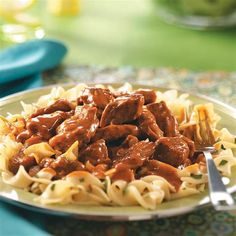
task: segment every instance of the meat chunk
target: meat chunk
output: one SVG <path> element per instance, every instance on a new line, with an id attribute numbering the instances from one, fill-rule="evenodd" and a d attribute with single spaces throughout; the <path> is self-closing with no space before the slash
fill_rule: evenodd
<path id="1" fill-rule="evenodd" d="M 132 135 L 128 135 L 121 145 L 122 148 L 127 148 L 127 149 L 131 147 L 137 143 L 139 142 L 138 138 Z"/>
<path id="2" fill-rule="evenodd" d="M 105 89 L 93 87 L 88 87 L 90 88 L 85 88 L 80 99 L 81 99 L 84 104 L 89 104 L 97 107 L 98 108 L 103 110 L 108 104 L 114 100 L 114 96 L 112 94 L 109 89 Z"/>
<path id="3" fill-rule="evenodd" d="M 24 143 L 27 139 L 32 138 L 32 136 L 36 137 L 37 136 L 39 140 L 37 142 L 41 139 L 42 140 L 47 140 L 51 138 L 55 133 L 56 128 L 65 120 L 71 116 L 73 114 L 70 112 L 57 111 L 50 114 L 46 114 L 40 115 L 37 116 L 29 119 L 26 124 L 26 130 L 20 133 L 16 138 L 17 141 Z M 35 140 L 35 139 L 27 143 L 35 143 Z"/>
<path id="4" fill-rule="evenodd" d="M 126 165 L 127 167 L 128 168 L 135 169 L 143 164 L 144 161 L 147 160 L 152 157 L 155 149 L 156 144 L 152 142 L 144 141 L 140 141 L 132 146 L 121 156 L 114 160 L 113 161 L 113 165 L 115 168 L 117 164 L 122 163 Z"/>
<path id="5" fill-rule="evenodd" d="M 174 117 L 164 101 L 163 101 L 159 103 L 155 103 L 149 104 L 147 105 L 147 109 L 155 116 L 157 124 L 164 133 L 164 136 L 170 137 L 177 136 L 179 133 L 178 128 L 178 124 L 176 118 Z"/>
<path id="6" fill-rule="evenodd" d="M 181 132 L 182 135 L 192 140 L 194 140 L 194 135 L 196 127 L 196 125 L 194 124 L 192 125 L 187 127 L 182 131 Z"/>
<path id="7" fill-rule="evenodd" d="M 34 165 L 36 166 L 32 166 L 29 170 L 29 174 L 32 178 L 33 177 L 41 170 L 41 167 L 38 165 Z"/>
<path id="8" fill-rule="evenodd" d="M 92 139 L 93 142 L 100 139 L 104 139 L 106 142 L 110 142 L 121 139 L 125 139 L 128 135 L 139 136 L 140 132 L 137 126 L 133 125 L 108 125 L 107 127 L 101 128 L 98 129 L 95 135 Z"/>
<path id="9" fill-rule="evenodd" d="M 11 173 L 16 174 L 18 170 L 21 165 L 24 166 L 25 170 L 28 171 L 32 166 L 36 165 L 36 161 L 35 161 L 34 157 L 29 156 L 25 156 L 23 153 L 23 150 L 21 150 L 21 151 L 11 158 L 9 159 L 8 168 Z"/>
<path id="10" fill-rule="evenodd" d="M 110 160 L 108 156 L 108 152 L 105 140 L 101 139 L 90 145 L 80 154 L 79 159 L 80 160 L 83 162 L 87 162 L 88 161 L 94 165 L 102 164 L 106 164 L 110 162 Z"/>
<path id="11" fill-rule="evenodd" d="M 40 115 L 36 117 L 32 118 L 27 122 L 26 127 L 28 131 L 32 134 L 37 134 L 45 139 L 47 139 L 51 137 L 55 131 L 58 126 L 66 119 L 70 117 L 72 115 L 69 113 L 64 112 L 60 111 L 59 111 L 49 114 Z"/>
<path id="12" fill-rule="evenodd" d="M 134 178 L 134 171 L 138 168 L 142 166 L 144 162 L 145 161 L 152 157 L 155 147 L 155 143 L 151 142 L 144 141 L 140 141 L 129 148 L 120 157 L 119 155 L 117 159 L 113 160 L 114 172 L 111 176 L 112 180 L 117 180 L 119 179 L 127 181 L 132 181 Z"/>
<path id="13" fill-rule="evenodd" d="M 44 141 L 42 136 L 37 135 L 33 135 L 25 141 L 24 146 L 27 147 L 31 146 L 31 145 L 39 143 Z"/>
<path id="14" fill-rule="evenodd" d="M 105 179 L 106 177 L 105 172 L 108 171 L 109 167 L 107 164 L 99 164 L 95 166 L 90 163 L 91 162 L 86 162 L 85 165 L 86 170 L 93 174 L 95 176 L 100 179 Z"/>
<path id="15" fill-rule="evenodd" d="M 58 159 L 47 158 L 47 160 L 43 159 L 40 163 L 39 166 L 42 168 L 47 168 L 47 167 L 51 168 L 56 171 L 56 176 L 54 176 L 54 179 L 60 179 L 62 178 L 71 172 L 74 171 L 84 170 L 85 168 L 83 164 L 77 160 L 72 161 L 68 160 L 65 157 L 61 156 L 60 156 L 56 158 Z"/>
<path id="16" fill-rule="evenodd" d="M 122 163 L 119 163 L 116 167 L 114 172 L 111 177 L 112 181 L 119 180 L 123 180 L 127 182 L 132 182 L 130 181 L 134 180 L 134 170 L 127 168 L 127 165 Z"/>
<path id="17" fill-rule="evenodd" d="M 136 119 L 141 115 L 142 111 L 142 107 L 144 103 L 144 97 L 141 95 L 137 94 L 133 94 L 133 95 L 122 96 L 117 98 L 112 102 L 107 105 L 102 114 L 100 122 L 100 127 L 104 127 L 110 124 L 123 124 L 129 122 L 131 122 Z"/>
<path id="18" fill-rule="evenodd" d="M 36 112 L 31 115 L 31 118 L 41 115 L 46 114 L 50 114 L 56 111 L 62 111 L 67 112 L 73 110 L 75 108 L 74 105 L 67 100 L 63 99 L 58 99 L 60 100 L 57 100 L 52 104 L 44 108 L 41 108 L 36 111 Z"/>
<path id="19" fill-rule="evenodd" d="M 195 152 L 195 145 L 194 141 L 193 141 L 190 139 L 182 135 L 181 137 L 187 144 L 189 148 L 189 156 L 190 158 L 193 157 L 193 156 Z"/>
<path id="20" fill-rule="evenodd" d="M 64 121 L 61 125 L 57 127 L 56 132 L 57 134 L 49 140 L 49 144 L 54 148 L 62 151 L 66 151 L 74 142 L 78 140 L 80 144 L 81 149 L 85 144 L 89 143 L 91 139 L 94 135 L 96 131 L 99 124 L 99 122 L 96 115 L 97 109 L 96 107 L 91 107 L 87 105 L 85 105 L 79 110 L 75 113 L 75 115 L 68 119 Z"/>
<path id="21" fill-rule="evenodd" d="M 128 135 L 125 140 L 120 144 L 122 145 L 114 146 L 115 145 L 108 147 L 109 158 L 110 157 L 112 159 L 117 159 L 118 157 L 123 155 L 127 150 L 127 149 L 131 147 L 138 142 L 139 142 L 138 138 L 132 135 Z"/>
<path id="22" fill-rule="evenodd" d="M 175 187 L 175 188 L 177 192 L 182 182 L 181 181 L 179 176 L 178 175 L 177 169 L 170 165 L 156 160 L 147 160 L 149 161 L 145 161 L 144 165 L 141 172 L 142 172 L 141 176 L 154 175 L 160 176 L 166 179 L 169 183 Z"/>
<path id="23" fill-rule="evenodd" d="M 41 160 L 39 164 L 40 167 L 42 168 L 46 168 L 50 167 L 50 165 L 56 160 L 53 158 L 45 158 Z"/>
<path id="24" fill-rule="evenodd" d="M 157 95 L 156 97 L 156 92 L 154 90 L 148 89 L 138 89 L 138 90 L 133 93 L 135 94 L 139 94 L 144 96 L 144 104 L 146 105 L 150 103 L 154 103 L 156 101 Z"/>
<path id="25" fill-rule="evenodd" d="M 163 136 L 163 132 L 162 131 L 159 127 L 156 122 L 156 120 L 153 114 L 148 110 L 144 109 L 141 115 L 138 119 L 138 125 L 141 131 L 144 138 L 148 138 L 152 141 L 156 141 L 158 139 Z"/>
<path id="26" fill-rule="evenodd" d="M 188 145 L 186 141 L 185 141 L 180 137 L 161 137 L 157 142 L 157 144 L 154 155 L 154 159 L 164 162 L 171 165 L 175 167 L 178 167 L 182 165 L 186 166 L 190 164 L 191 164 L 190 157 L 191 152 Z"/>

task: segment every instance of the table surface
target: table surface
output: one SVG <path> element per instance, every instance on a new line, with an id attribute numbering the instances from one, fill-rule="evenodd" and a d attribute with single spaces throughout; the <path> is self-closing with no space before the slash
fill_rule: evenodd
<path id="1" fill-rule="evenodd" d="M 101 0 L 97 1 L 93 0 L 81 0 L 81 10 L 79 16 L 52 16 L 46 9 L 46 0 L 38 0 L 38 2 L 32 9 L 32 13 L 40 19 L 46 32 L 46 37 L 48 37 L 60 39 L 68 45 L 70 52 L 65 61 L 68 64 L 95 64 L 111 66 L 130 65 L 140 67 L 146 66 L 163 67 L 186 68 L 196 70 L 224 70 L 231 71 L 236 70 L 236 29 L 200 31 L 178 27 L 164 23 L 157 15 L 157 6 L 155 0 Z"/>

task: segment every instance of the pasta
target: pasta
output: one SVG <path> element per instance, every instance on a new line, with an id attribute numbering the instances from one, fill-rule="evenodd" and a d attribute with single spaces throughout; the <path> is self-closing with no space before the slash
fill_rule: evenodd
<path id="1" fill-rule="evenodd" d="M 186 94 L 178 95 L 178 91 L 170 90 L 165 92 L 146 90 L 133 91 L 132 86 L 127 83 L 117 90 L 110 86 L 97 85 L 93 89 L 84 84 L 80 84 L 68 90 L 61 87 L 53 88 L 50 94 L 40 97 L 36 103 L 28 104 L 21 102 L 23 109 L 22 114 L 9 114 L 5 117 L 0 116 L 0 168 L 3 182 L 12 186 L 24 189 L 35 194 L 35 200 L 41 204 L 71 204 L 118 206 L 133 206 L 138 205 L 146 209 L 154 210 L 162 202 L 203 192 L 206 188 L 208 180 L 206 167 L 203 156 L 195 153 L 193 134 L 199 139 L 203 138 L 200 132 L 201 119 L 199 111 L 203 109 L 207 112 L 207 118 L 216 141 L 214 146 L 217 151 L 213 156 L 216 165 L 221 174 L 225 176 L 231 176 L 232 167 L 236 165 L 236 137 L 225 128 L 218 130 L 217 124 L 221 118 L 214 112 L 213 104 L 193 105 Z M 155 111 L 165 114 L 157 118 Z"/>

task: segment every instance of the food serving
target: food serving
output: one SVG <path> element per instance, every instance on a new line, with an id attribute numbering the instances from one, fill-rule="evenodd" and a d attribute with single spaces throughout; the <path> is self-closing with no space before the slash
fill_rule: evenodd
<path id="1" fill-rule="evenodd" d="M 24 189 L 35 194 L 35 201 L 44 204 L 67 204 L 72 203 L 94 205 L 126 206 L 139 205 L 147 209 L 155 209 L 161 202 L 202 192 L 206 188 L 208 179 L 204 156 L 195 150 L 195 145 L 202 137 L 199 127 L 209 133 L 210 129 L 215 140 L 214 146 L 217 151 L 212 155 L 218 169 L 223 175 L 230 176 L 232 167 L 236 164 L 234 153 L 236 148 L 235 137 L 225 128 L 218 130 L 216 126 L 220 118 L 215 112 L 212 104 L 203 104 L 193 105 L 186 94 L 178 95 L 176 90 L 162 92 L 146 89 L 132 90 L 131 85 L 127 84 L 118 89 L 108 86 L 99 85 L 94 87 L 90 87 L 84 84 L 80 84 L 66 91 L 61 87 L 53 88 L 50 94 L 40 97 L 36 103 L 28 104 L 22 102 L 23 110 L 21 114 L 10 114 L 0 119 L 0 166 L 3 181 L 12 186 Z M 202 127 L 203 121 L 207 121 L 208 126 Z"/>

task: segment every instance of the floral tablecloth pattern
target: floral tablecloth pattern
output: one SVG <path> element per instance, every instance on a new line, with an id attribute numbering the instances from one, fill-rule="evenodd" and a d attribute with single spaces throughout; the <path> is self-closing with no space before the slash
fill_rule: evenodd
<path id="1" fill-rule="evenodd" d="M 68 220 L 60 219 L 55 223 L 48 225 L 49 232 L 52 232 L 56 235 L 73 235 L 94 236 L 92 235 L 101 236 L 124 236 L 128 235 L 133 236 L 172 236 L 219 236 L 230 236 L 236 235 L 236 218 L 228 213 L 224 212 L 216 212 L 211 207 L 206 209 L 197 211 L 193 213 L 181 216 L 163 219 L 149 221 L 131 222 L 93 222 L 74 220 Z"/>
<path id="2" fill-rule="evenodd" d="M 126 82 L 140 84 L 178 89 L 193 93 L 200 93 L 220 100 L 236 107 L 236 72 L 232 72 L 230 73 L 222 71 L 202 72 L 194 72 L 183 69 L 161 68 L 135 68 L 128 66 L 117 68 L 109 68 L 102 66 L 72 66 L 60 67 L 44 74 L 44 85 L 59 83 L 77 82 L 90 83 L 88 82 L 102 83 L 104 82 L 109 83 L 122 83 Z"/>

